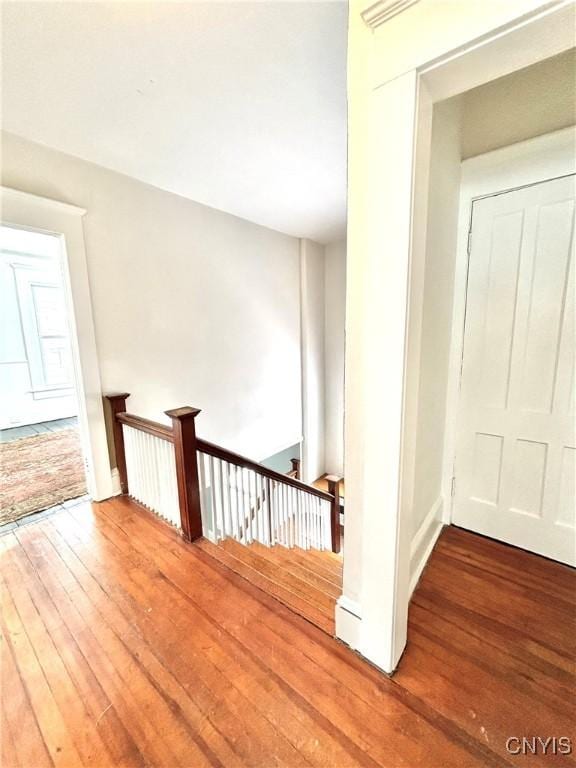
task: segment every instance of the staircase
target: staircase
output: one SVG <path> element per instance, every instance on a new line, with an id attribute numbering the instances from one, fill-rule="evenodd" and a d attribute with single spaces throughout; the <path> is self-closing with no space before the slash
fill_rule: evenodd
<path id="1" fill-rule="evenodd" d="M 270 548 L 257 543 L 247 546 L 230 539 L 215 544 L 206 539 L 200 539 L 197 544 L 202 550 L 251 583 L 330 635 L 334 635 L 334 621 L 335 603 L 342 590 L 342 560 L 340 556 L 326 551 L 291 549 L 278 546 Z"/>
<path id="2" fill-rule="evenodd" d="M 200 411 L 189 406 L 166 411 L 172 422 L 171 427 L 128 413 L 126 407 L 127 393 L 108 395 L 114 448 L 121 490 L 181 531 L 183 537 L 230 569 L 329 634 L 334 635 L 335 602 L 341 592 L 342 562 L 340 556 L 343 501 L 340 491 L 341 478 L 332 476 L 323 477 L 320 488 L 299 481 L 297 460 L 293 460 L 292 472 L 285 475 L 196 436 L 195 421 Z"/>
<path id="3" fill-rule="evenodd" d="M 274 471 L 246 457 L 196 437 L 195 420 L 200 410 L 186 407 L 165 411 L 173 423 L 170 427 L 126 412 L 127 393 L 106 396 L 110 409 L 117 466 L 122 490 L 182 531 L 184 537 L 192 541 L 204 536 L 216 544 L 231 539 L 244 546 L 258 543 L 263 546 L 339 552 L 341 547 L 341 516 L 340 477 L 327 476 L 327 491 L 302 482 L 296 477 L 297 467 L 288 475 Z"/>

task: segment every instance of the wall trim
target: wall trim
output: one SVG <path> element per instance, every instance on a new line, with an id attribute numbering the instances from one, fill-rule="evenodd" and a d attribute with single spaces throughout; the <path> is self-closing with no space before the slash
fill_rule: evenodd
<path id="1" fill-rule="evenodd" d="M 354 649 L 358 649 L 360 643 L 361 613 L 361 608 L 359 603 L 348 598 L 343 594 L 337 600 L 335 612 L 336 632 L 336 637 Z"/>
<path id="2" fill-rule="evenodd" d="M 81 217 L 88 213 L 86 209 L 67 203 L 62 202 L 51 198 L 47 198 L 7 187 L 2 187 L 2 197 L 4 202 L 13 201 L 16 203 L 29 204 L 31 203 L 46 210 L 50 210 L 77 216 Z"/>
<path id="3" fill-rule="evenodd" d="M 441 495 L 432 506 L 422 522 L 412 540 L 410 550 L 410 579 L 409 594 L 411 596 L 419 580 L 423 570 L 433 550 L 435 544 L 443 527 L 442 519 L 443 515 L 443 498 Z"/>
<path id="4" fill-rule="evenodd" d="M 374 29 L 383 24 L 419 1 L 417 0 L 377 0 L 379 1 L 370 6 L 361 13 L 361 17 L 370 28 Z"/>

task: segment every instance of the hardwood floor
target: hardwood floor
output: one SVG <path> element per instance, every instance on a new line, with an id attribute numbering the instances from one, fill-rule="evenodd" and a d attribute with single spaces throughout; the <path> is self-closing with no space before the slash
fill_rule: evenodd
<path id="1" fill-rule="evenodd" d="M 231 539 L 216 545 L 203 539 L 196 545 L 228 567 L 332 636 L 334 635 L 334 618 L 336 601 L 342 591 L 342 557 L 327 551 L 303 550 L 298 548 L 290 549 L 278 546 L 269 548 L 258 544 L 245 546 Z"/>
<path id="2" fill-rule="evenodd" d="M 75 507 L 1 537 L 2 563 L 2 765 L 23 767 L 202 766 L 395 766 L 436 768 L 517 765 L 574 765 L 574 756 L 508 756 L 504 745 L 508 736 L 573 736 L 574 571 L 454 529 L 444 532 L 418 589 L 411 608 L 409 646 L 394 679 L 387 678 L 333 639 L 197 547 L 183 542 L 174 531 L 125 498 Z"/>

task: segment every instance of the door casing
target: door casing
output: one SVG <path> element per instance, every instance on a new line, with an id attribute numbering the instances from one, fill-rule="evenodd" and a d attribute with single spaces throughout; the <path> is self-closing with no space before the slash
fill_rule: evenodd
<path id="1" fill-rule="evenodd" d="M 410 589 L 410 511 L 413 494 L 416 436 L 414 415 L 418 405 L 419 351 L 422 277 L 425 263 L 427 180 L 430 164 L 431 111 L 433 104 L 573 47 L 574 2 L 569 0 L 551 3 L 529 0 L 508 4 L 487 4 L 477 17 L 455 6 L 451 25 L 446 25 L 431 0 L 412 4 L 400 20 L 371 14 L 367 0 L 350 1 L 349 29 L 349 176 L 345 412 L 345 472 L 347 484 L 347 533 L 344 544 L 343 593 L 336 606 L 336 635 L 387 673 L 395 670 L 407 642 Z M 409 23 L 413 34 L 400 46 L 393 31 Z"/>
<path id="2" fill-rule="evenodd" d="M 42 232 L 56 236 L 60 239 L 63 280 L 68 313 L 68 321 L 78 401 L 80 434 L 87 467 L 88 492 L 96 502 L 108 498 L 118 492 L 113 481 L 108 451 L 100 374 L 84 240 L 82 219 L 87 211 L 76 206 L 9 188 L 1 187 L 2 222 L 11 227 Z"/>

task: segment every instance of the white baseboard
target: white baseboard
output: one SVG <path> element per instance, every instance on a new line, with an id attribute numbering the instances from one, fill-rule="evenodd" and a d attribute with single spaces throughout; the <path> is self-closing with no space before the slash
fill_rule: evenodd
<path id="1" fill-rule="evenodd" d="M 117 468 L 113 468 L 111 471 L 112 491 L 112 495 L 117 496 L 122 494 L 119 473 Z"/>
<path id="2" fill-rule="evenodd" d="M 424 568 L 433 549 L 439 535 L 443 527 L 443 498 L 441 495 L 432 506 L 421 524 L 412 540 L 410 552 L 410 595 L 412 595 Z"/>
<path id="3" fill-rule="evenodd" d="M 341 595 L 337 601 L 335 614 L 336 632 L 336 637 L 354 649 L 358 649 L 360 641 L 361 609 L 359 604 L 343 595 Z"/>

